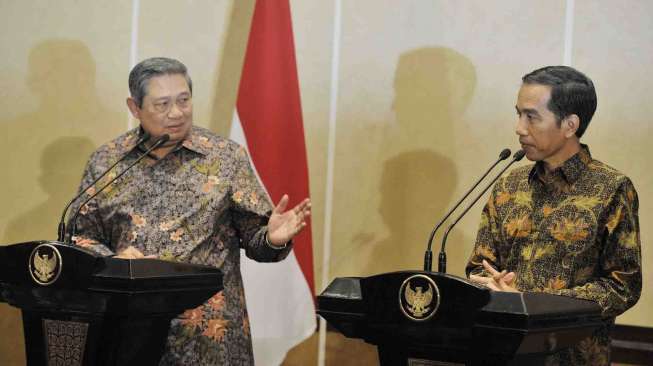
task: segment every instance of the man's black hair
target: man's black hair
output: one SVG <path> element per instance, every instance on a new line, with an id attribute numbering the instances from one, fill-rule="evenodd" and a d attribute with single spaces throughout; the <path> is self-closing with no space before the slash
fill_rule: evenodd
<path id="1" fill-rule="evenodd" d="M 597 98 L 593 82 L 587 76 L 571 67 L 565 66 L 547 66 L 531 72 L 522 77 L 523 84 L 537 84 L 551 86 L 551 98 L 547 107 L 551 111 L 556 115 L 559 125 L 566 116 L 574 114 L 579 117 L 580 124 L 575 136 L 580 138 L 584 133 L 588 126 L 592 118 L 597 106 Z"/>

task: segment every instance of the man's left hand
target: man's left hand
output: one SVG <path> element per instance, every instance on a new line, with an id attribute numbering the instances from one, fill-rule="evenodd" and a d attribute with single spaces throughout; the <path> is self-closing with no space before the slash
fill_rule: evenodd
<path id="1" fill-rule="evenodd" d="M 495 291 L 516 292 L 520 292 L 514 284 L 514 282 L 516 275 L 514 272 L 508 272 L 504 270 L 500 272 L 494 268 L 484 259 L 482 263 L 486 271 L 491 276 L 486 276 L 470 275 L 470 280 L 477 283 L 484 285 L 488 288 Z"/>
<path id="2" fill-rule="evenodd" d="M 272 212 L 268 224 L 268 240 L 270 244 L 281 247 L 287 243 L 307 225 L 305 220 L 311 213 L 311 206 L 310 199 L 305 199 L 292 209 L 285 211 L 289 201 L 288 195 L 284 195 Z"/>

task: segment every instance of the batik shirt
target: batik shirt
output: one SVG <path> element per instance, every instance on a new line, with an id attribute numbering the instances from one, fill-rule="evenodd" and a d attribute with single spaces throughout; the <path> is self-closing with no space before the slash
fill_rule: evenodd
<path id="1" fill-rule="evenodd" d="M 483 258 L 500 271 L 504 270 L 516 272 L 515 284 L 518 290 L 526 292 L 542 292 L 594 301 L 600 305 L 605 320 L 604 326 L 591 337 L 580 342 L 578 346 L 550 357 L 551 364 L 609 365 L 609 331 L 615 317 L 634 305 L 639 298 L 642 284 L 637 192 L 629 178 L 612 168 L 592 158 L 587 147 L 583 145 L 580 151 L 552 172 L 546 173 L 542 162 L 516 169 L 497 181 L 488 202 L 482 212 L 481 221 L 474 249 L 466 269 L 467 274 L 487 275 L 481 265 Z"/>
<path id="2" fill-rule="evenodd" d="M 161 365 L 253 365 L 253 358 L 249 324 L 240 269 L 240 248 L 244 248 L 247 256 L 259 261 L 277 261 L 287 257 L 291 247 L 282 250 L 273 248 L 266 243 L 267 223 L 272 207 L 269 199 L 252 171 L 246 151 L 235 143 L 193 126 L 189 136 L 172 152 L 160 160 L 144 159 L 82 209 L 77 225 L 76 243 L 104 255 L 111 255 L 132 245 L 146 255 L 154 255 L 160 259 L 212 266 L 221 269 L 223 273 L 224 288 L 200 307 L 186 311 L 171 322 L 166 348 Z M 130 155 L 109 174 L 96 187 L 101 187 L 141 154 L 134 146 L 138 136 L 138 130 L 133 130 L 99 148 L 90 158 L 81 185 L 86 186 L 126 153 Z"/>

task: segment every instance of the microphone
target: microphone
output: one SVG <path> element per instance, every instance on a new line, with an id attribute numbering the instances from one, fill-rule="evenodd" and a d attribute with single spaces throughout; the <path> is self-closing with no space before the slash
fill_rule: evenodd
<path id="1" fill-rule="evenodd" d="M 128 156 L 131 150 L 125 154 L 105 171 L 97 178 L 91 183 L 82 189 L 72 200 L 68 202 L 63 211 L 58 227 L 58 241 L 63 243 L 65 236 L 66 229 L 65 222 L 65 217 L 70 206 L 86 192 L 86 190 L 93 186 L 102 178 L 112 170 L 116 165 L 122 161 Z M 149 140 L 150 135 L 146 130 L 144 132 L 134 146 L 136 147 L 145 142 Z"/>
<path id="2" fill-rule="evenodd" d="M 508 158 L 511 153 L 510 149 L 505 148 L 499 155 L 499 158 L 476 182 L 464 195 L 446 214 L 439 222 L 432 231 L 429 238 L 427 249 L 425 253 L 424 260 L 424 271 L 432 271 L 432 243 L 435 235 L 437 231 L 453 212 L 462 203 L 464 199 L 468 197 L 471 193 L 489 173 L 491 171 L 495 168 L 498 163 Z"/>
<path id="3" fill-rule="evenodd" d="M 523 159 L 526 153 L 522 150 L 519 150 L 513 155 L 513 159 L 507 164 L 483 190 L 465 209 L 447 228 L 443 236 L 441 250 L 439 254 L 438 263 L 438 272 L 442 273 L 446 273 L 446 255 L 445 248 L 446 242 L 448 235 L 451 230 L 485 193 L 501 176 L 511 165 Z"/>
<path id="4" fill-rule="evenodd" d="M 71 226 L 71 235 L 65 243 L 69 244 L 75 234 L 76 230 L 76 221 L 79 215 L 82 208 L 91 200 L 110 185 L 143 159 L 151 152 L 155 150 L 167 142 L 170 138 L 169 134 L 164 134 L 148 149 L 140 156 L 133 162 L 123 170 L 116 176 L 98 190 L 81 204 L 76 211 L 72 218 L 70 222 Z"/>

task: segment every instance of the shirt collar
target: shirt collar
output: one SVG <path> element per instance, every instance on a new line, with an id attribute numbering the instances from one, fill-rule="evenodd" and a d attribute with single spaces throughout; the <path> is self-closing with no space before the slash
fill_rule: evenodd
<path id="1" fill-rule="evenodd" d="M 192 125 L 190 133 L 182 142 L 180 146 L 192 151 L 196 152 L 203 155 L 209 155 L 212 145 L 207 137 L 201 135 L 199 129 Z"/>
<path id="2" fill-rule="evenodd" d="M 179 151 L 182 147 L 203 155 L 209 155 L 211 145 L 208 141 L 208 138 L 200 135 L 199 131 L 195 126 L 191 126 L 191 129 L 188 135 L 172 152 Z M 124 152 L 133 150 L 136 146 L 136 144 L 144 132 L 141 126 L 139 126 L 126 134 L 120 146 Z"/>
<path id="3" fill-rule="evenodd" d="M 583 172 L 587 169 L 588 164 L 592 161 L 592 158 L 588 146 L 582 143 L 580 151 L 567 160 L 559 167 L 548 173 L 553 181 L 563 180 L 569 186 L 575 183 Z M 538 160 L 529 173 L 529 183 L 532 183 L 536 179 L 546 182 L 544 178 L 545 174 L 544 162 Z"/>

